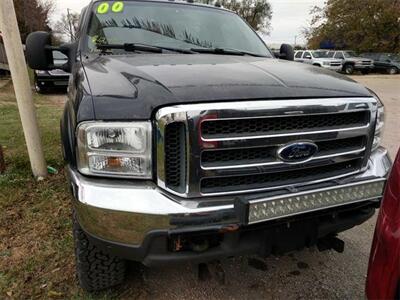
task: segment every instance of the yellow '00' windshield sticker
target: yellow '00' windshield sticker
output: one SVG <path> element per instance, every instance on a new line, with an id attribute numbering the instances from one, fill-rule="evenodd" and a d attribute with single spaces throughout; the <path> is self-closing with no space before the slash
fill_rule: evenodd
<path id="1" fill-rule="evenodd" d="M 112 7 L 112 11 L 115 13 L 119 13 L 123 11 L 124 7 L 124 3 L 120 1 L 113 3 Z"/>
<path id="2" fill-rule="evenodd" d="M 104 14 L 108 13 L 109 9 L 109 4 L 106 2 L 104 2 L 100 4 L 97 8 L 97 13 L 102 14 Z"/>
<path id="3" fill-rule="evenodd" d="M 97 8 L 97 13 L 100 14 L 107 14 L 110 10 L 110 4 L 107 2 L 101 2 Z M 116 1 L 118 2 L 114 2 L 111 6 L 111 11 L 115 13 L 119 13 L 123 11 L 124 9 L 124 3 L 121 1 Z"/>

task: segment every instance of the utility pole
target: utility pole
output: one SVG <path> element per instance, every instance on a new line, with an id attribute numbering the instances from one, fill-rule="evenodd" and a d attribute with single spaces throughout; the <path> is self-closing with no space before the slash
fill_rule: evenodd
<path id="1" fill-rule="evenodd" d="M 294 47 L 296 47 L 297 43 L 297 35 L 295 35 L 294 38 Z"/>
<path id="2" fill-rule="evenodd" d="M 20 36 L 13 0 L 1 0 L 0 11 L 0 25 L 9 66 L 11 73 L 20 116 L 33 174 L 37 179 L 44 178 L 47 174 L 47 170 L 41 143 L 40 135 L 36 115 L 29 78 Z"/>
<path id="3" fill-rule="evenodd" d="M 71 9 L 67 8 L 67 15 L 69 27 L 70 35 L 70 39 L 71 43 L 74 42 L 74 34 L 72 28 L 71 20 L 70 15 L 70 10 Z"/>

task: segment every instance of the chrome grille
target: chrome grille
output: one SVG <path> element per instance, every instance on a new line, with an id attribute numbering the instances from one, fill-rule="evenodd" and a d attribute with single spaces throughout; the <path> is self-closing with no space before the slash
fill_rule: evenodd
<path id="1" fill-rule="evenodd" d="M 310 99 L 232 102 L 205 104 L 182 105 L 160 109 L 156 115 L 157 133 L 157 170 L 158 184 L 163 188 L 182 197 L 200 197 L 204 195 L 221 195 L 229 193 L 244 193 L 304 185 L 343 177 L 355 174 L 365 169 L 370 151 L 376 114 L 376 100 L 372 98 L 350 98 L 348 99 Z M 296 163 L 281 161 L 277 154 L 279 148 L 289 143 L 306 141 L 315 143 L 320 150 L 308 160 Z M 170 138 L 169 130 L 175 130 L 174 138 Z M 176 127 L 180 128 L 177 135 Z"/>

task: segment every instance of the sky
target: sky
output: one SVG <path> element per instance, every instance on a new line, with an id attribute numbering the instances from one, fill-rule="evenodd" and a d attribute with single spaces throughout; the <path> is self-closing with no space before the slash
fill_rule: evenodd
<path id="1" fill-rule="evenodd" d="M 270 36 L 263 36 L 263 38 L 269 45 L 272 44 L 277 45 L 283 43 L 287 43 L 294 44 L 295 36 L 297 36 L 297 44 L 304 44 L 305 42 L 304 38 L 301 33 L 302 28 L 306 27 L 309 22 L 310 18 L 309 12 L 314 5 L 322 6 L 326 0 L 269 0 L 272 6 L 273 12 L 272 23 L 271 21 L 272 28 Z M 91 0 L 55 0 L 56 4 L 56 11 L 52 22 L 56 21 L 60 17 L 62 13 L 66 13 L 67 7 L 73 11 L 80 12 L 82 8 L 88 4 Z"/>

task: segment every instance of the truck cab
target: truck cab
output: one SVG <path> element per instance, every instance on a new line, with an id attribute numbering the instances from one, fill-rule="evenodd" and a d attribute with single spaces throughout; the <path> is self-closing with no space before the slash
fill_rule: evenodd
<path id="1" fill-rule="evenodd" d="M 377 95 L 347 77 L 313 66 L 293 62 L 293 48 L 283 44 L 277 60 L 254 30 L 238 15 L 224 8 L 176 1 L 146 0 L 121 1 L 92 1 L 82 14 L 78 42 L 56 48 L 70 58 L 62 68 L 71 75 L 67 102 L 61 120 L 62 146 L 72 198 L 74 233 L 77 273 L 81 286 L 90 292 L 105 289 L 124 281 L 127 261 L 132 260 L 151 266 L 188 262 L 200 263 L 238 255 L 257 254 L 262 256 L 277 255 L 298 249 L 316 246 L 321 250 L 334 249 L 343 252 L 343 244 L 335 235 L 367 221 L 379 206 L 391 161 L 380 143 L 384 122 L 384 106 Z M 55 69 L 49 33 L 35 32 L 27 38 L 27 61 L 33 69 L 48 70 Z"/>

